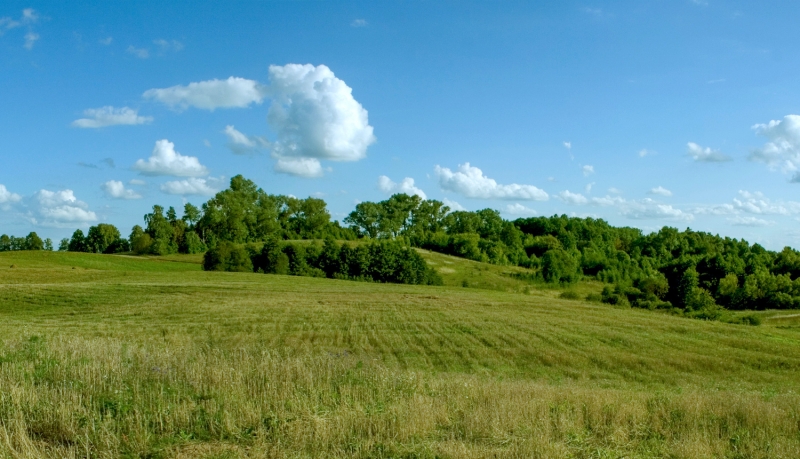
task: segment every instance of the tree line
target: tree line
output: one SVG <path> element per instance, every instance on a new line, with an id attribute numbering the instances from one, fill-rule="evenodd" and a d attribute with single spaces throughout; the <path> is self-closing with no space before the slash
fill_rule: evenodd
<path id="1" fill-rule="evenodd" d="M 271 235 L 264 243 L 249 243 L 244 245 L 223 241 L 205 253 L 202 268 L 211 271 L 253 272 L 318 277 L 374 282 L 432 285 L 442 285 L 442 280 L 438 273 L 428 265 L 419 253 L 401 241 L 391 240 L 378 240 L 352 246 L 338 242 L 329 235 L 321 246 L 317 241 L 306 244 L 296 241 L 282 241 Z"/>
<path id="2" fill-rule="evenodd" d="M 79 230 L 61 242 L 58 249 L 102 253 L 131 252 L 145 254 L 236 252 L 244 265 L 227 261 L 209 265 L 210 269 L 235 265 L 237 269 L 279 273 L 261 262 L 265 259 L 260 250 L 278 240 L 281 253 L 298 260 L 305 256 L 291 255 L 299 245 L 284 242 L 290 240 L 393 241 L 400 247 L 417 247 L 488 263 L 522 266 L 531 270 L 527 277 L 541 282 L 571 284 L 587 277 L 607 283 L 600 301 L 644 308 L 670 308 L 701 317 L 713 317 L 722 309 L 769 309 L 800 308 L 800 252 L 788 247 L 779 252 L 770 251 L 757 244 L 702 232 L 665 227 L 649 235 L 636 228 L 612 226 L 602 219 L 568 217 L 561 215 L 504 220 L 497 210 L 453 211 L 441 202 L 398 193 L 383 201 L 359 203 L 342 223 L 331 220 L 325 201 L 315 198 L 302 199 L 266 193 L 253 182 L 241 176 L 232 177 L 229 188 L 216 194 L 199 208 L 187 203 L 179 218 L 175 209 L 158 206 L 144 216 L 144 226 L 135 226 L 126 240 L 113 225 L 101 224 L 90 228 L 86 236 Z M 340 268 L 333 272 L 314 255 L 298 268 L 287 268 L 290 274 L 319 275 L 319 269 L 331 278 L 337 274 L 351 279 L 370 273 L 374 280 L 390 279 L 367 269 Z M 26 247 L 16 238 L 13 247 Z"/>

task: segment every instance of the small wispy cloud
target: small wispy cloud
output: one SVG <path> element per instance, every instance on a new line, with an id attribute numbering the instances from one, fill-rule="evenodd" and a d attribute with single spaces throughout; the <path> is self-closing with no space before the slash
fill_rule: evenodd
<path id="1" fill-rule="evenodd" d="M 648 191 L 648 194 L 654 195 L 658 195 L 668 197 L 672 196 L 673 193 L 669 190 L 661 186 L 660 186 L 653 188 Z"/>
<path id="2" fill-rule="evenodd" d="M 365 27 L 369 24 L 368 23 L 365 19 L 356 19 L 352 21 L 350 25 L 353 27 L 359 28 L 361 27 Z"/>
<path id="3" fill-rule="evenodd" d="M 145 59 L 149 58 L 150 54 L 149 55 L 149 50 L 145 48 L 137 48 L 132 45 L 130 45 L 127 49 L 126 51 L 130 54 L 131 54 L 140 59 Z"/>
<path id="4" fill-rule="evenodd" d="M 157 39 L 153 41 L 153 44 L 157 46 L 162 54 L 169 51 L 177 52 L 183 49 L 184 45 L 180 42 L 176 40 Z"/>
<path id="5" fill-rule="evenodd" d="M 657 152 L 653 150 L 643 149 L 642 149 L 638 152 L 638 156 L 641 157 L 643 157 L 652 156 L 657 154 Z"/>
<path id="6" fill-rule="evenodd" d="M 113 41 L 113 37 L 110 37 L 110 36 L 103 39 L 98 40 L 98 43 L 103 44 L 101 45 L 107 46 L 111 45 Z"/>
<path id="7" fill-rule="evenodd" d="M 34 47 L 35 43 L 40 39 L 40 35 L 36 33 L 32 32 L 29 32 L 24 36 L 25 42 L 23 46 L 25 49 L 30 50 Z"/>

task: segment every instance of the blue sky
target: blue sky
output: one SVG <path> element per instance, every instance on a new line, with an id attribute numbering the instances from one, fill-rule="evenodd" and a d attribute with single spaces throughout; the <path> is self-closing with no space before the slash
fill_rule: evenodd
<path id="1" fill-rule="evenodd" d="M 638 2 L 103 2 L 3 2 L 0 6 L 0 152 L 0 233 L 23 235 L 32 230 L 57 240 L 98 222 L 115 223 L 125 235 L 154 204 L 179 207 L 186 201 L 200 205 L 234 175 L 243 174 L 271 193 L 324 197 L 335 219 L 342 219 L 359 201 L 384 199 L 396 191 L 416 192 L 470 210 L 492 207 L 509 217 L 562 214 L 597 217 L 650 231 L 666 225 L 712 232 L 760 243 L 772 249 L 800 245 L 800 99 L 798 46 L 800 3 L 674 0 Z"/>

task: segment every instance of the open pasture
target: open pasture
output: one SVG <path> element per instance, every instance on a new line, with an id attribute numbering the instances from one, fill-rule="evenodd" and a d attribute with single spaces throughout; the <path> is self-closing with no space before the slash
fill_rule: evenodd
<path id="1" fill-rule="evenodd" d="M 800 319 L 791 312 L 764 313 L 765 325 L 754 327 L 687 319 L 651 312 L 555 298 L 559 292 L 514 284 L 478 287 L 478 277 L 517 282 L 493 267 L 437 255 L 432 260 L 445 278 L 446 287 L 390 285 L 298 277 L 200 271 L 198 257 L 152 258 L 82 254 L 12 252 L 0 254 L 0 457 L 356 457 L 360 458 L 687 457 L 800 457 Z"/>

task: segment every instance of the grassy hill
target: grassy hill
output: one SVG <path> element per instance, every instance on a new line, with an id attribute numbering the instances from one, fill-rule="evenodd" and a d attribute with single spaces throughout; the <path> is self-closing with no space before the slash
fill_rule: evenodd
<path id="1" fill-rule="evenodd" d="M 360 458 L 675 457 L 800 457 L 800 313 L 764 312 L 764 325 L 756 327 L 709 322 L 558 298 L 559 292 L 512 276 L 517 268 L 498 267 L 432 253 L 423 254 L 445 278 L 445 287 L 376 284 L 313 278 L 201 271 L 198 256 L 140 257 L 60 253 L 0 252 L 0 457 L 356 457 Z M 601 286 L 589 282 L 575 288 L 581 292 L 598 291 Z"/>

